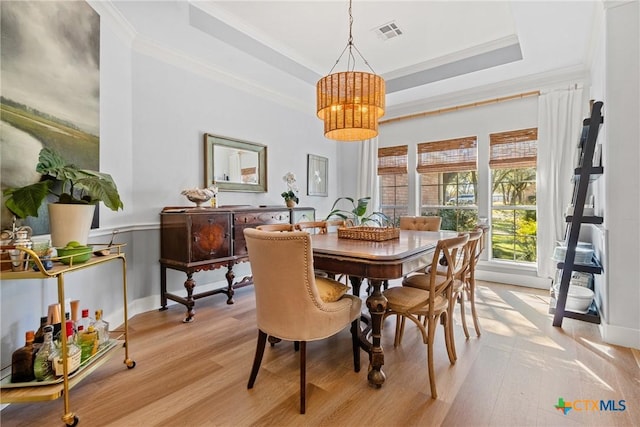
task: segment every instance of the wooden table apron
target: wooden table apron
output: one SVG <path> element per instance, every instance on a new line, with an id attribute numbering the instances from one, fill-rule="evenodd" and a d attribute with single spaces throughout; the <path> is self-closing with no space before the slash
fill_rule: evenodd
<path id="1" fill-rule="evenodd" d="M 382 281 L 396 279 L 431 264 L 436 244 L 439 239 L 455 236 L 457 233 L 447 231 L 431 232 L 408 230 L 401 230 L 399 239 L 379 242 L 345 239 L 339 239 L 336 233 L 312 236 L 314 268 L 332 273 L 349 275 L 368 279 L 373 289 L 366 302 L 371 318 L 371 344 L 367 340 L 363 347 L 369 352 L 370 360 L 369 383 L 379 388 L 385 382 L 385 375 L 381 368 L 384 363 L 384 354 L 381 345 L 381 336 L 382 320 L 388 303 L 381 291 Z"/>

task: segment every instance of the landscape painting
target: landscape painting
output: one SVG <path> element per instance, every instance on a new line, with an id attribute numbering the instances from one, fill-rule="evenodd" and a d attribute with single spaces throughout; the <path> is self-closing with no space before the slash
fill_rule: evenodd
<path id="1" fill-rule="evenodd" d="M 99 170 L 100 18 L 86 1 L 9 1 L 1 0 L 0 5 L 1 58 L 0 63 L 0 189 L 24 186 L 39 181 L 41 177 L 35 171 L 40 149 L 46 146 L 58 151 L 69 161 L 82 168 Z M 37 218 L 20 219 L 19 224 L 32 227 L 34 235 L 49 234 L 47 207 L 42 205 Z M 11 228 L 13 216 L 2 204 L 2 229 Z M 97 216 L 93 224 L 97 227 Z"/>

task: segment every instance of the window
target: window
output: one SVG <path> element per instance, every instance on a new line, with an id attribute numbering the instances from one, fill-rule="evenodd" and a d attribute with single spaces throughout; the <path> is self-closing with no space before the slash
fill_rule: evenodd
<path id="1" fill-rule="evenodd" d="M 491 196 L 491 236 L 492 258 L 496 259 L 523 262 L 536 262 L 537 228 L 536 197 L 537 128 L 490 134 L 490 163 L 492 181 Z"/>
<path id="2" fill-rule="evenodd" d="M 420 175 L 420 203 L 422 215 L 434 215 L 442 217 L 441 229 L 460 231 L 470 230 L 477 225 L 477 138 L 473 136 L 448 140 L 428 142 L 419 144 L 417 148 L 418 154 L 417 170 Z"/>
<path id="3" fill-rule="evenodd" d="M 408 214 L 409 195 L 408 184 L 408 168 L 407 164 L 408 146 L 404 145 L 403 146 L 387 147 L 378 149 L 378 167 L 380 199 L 380 211 L 389 217 L 396 225 L 399 221 L 399 217 L 404 216 Z"/>

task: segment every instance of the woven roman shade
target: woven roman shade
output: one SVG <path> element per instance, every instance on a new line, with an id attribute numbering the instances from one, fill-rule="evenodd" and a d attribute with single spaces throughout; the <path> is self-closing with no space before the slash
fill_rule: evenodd
<path id="1" fill-rule="evenodd" d="M 537 155 L 537 128 L 526 129 L 490 134 L 490 159 L 489 164 L 492 169 L 505 168 L 517 168 L 536 167 Z"/>
<path id="2" fill-rule="evenodd" d="M 404 174 L 408 173 L 408 148 L 407 144 L 402 146 L 398 146 L 381 148 L 378 149 L 378 166 L 377 171 L 378 175 Z"/>
<path id="3" fill-rule="evenodd" d="M 420 173 L 464 172 L 462 171 L 476 170 L 477 166 L 477 136 L 429 142 L 418 144 L 417 148 L 418 152 L 418 162 L 416 170 Z"/>

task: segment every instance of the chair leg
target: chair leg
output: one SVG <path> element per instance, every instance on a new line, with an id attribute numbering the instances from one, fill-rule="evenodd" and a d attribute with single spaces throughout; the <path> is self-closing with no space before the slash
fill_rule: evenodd
<path id="1" fill-rule="evenodd" d="M 394 347 L 396 347 L 400 345 L 403 337 L 405 326 L 405 320 L 406 320 L 404 316 L 397 314 L 396 317 L 396 333 L 394 339 Z"/>
<path id="2" fill-rule="evenodd" d="M 258 340 L 257 342 L 255 355 L 253 365 L 248 384 L 247 388 L 252 389 L 254 385 L 261 363 L 262 358 L 264 353 L 265 345 L 266 347 L 267 334 L 260 330 L 259 331 Z"/>
<path id="3" fill-rule="evenodd" d="M 457 355 L 455 349 L 455 343 L 453 335 L 453 331 L 450 327 L 452 320 L 449 315 L 447 311 L 444 311 L 441 315 L 445 337 L 445 343 L 448 356 L 451 364 L 454 365 L 457 359 Z"/>
<path id="4" fill-rule="evenodd" d="M 351 325 L 352 343 L 353 350 L 354 368 L 354 372 L 359 372 L 361 367 L 360 362 L 360 344 L 359 340 L 360 328 L 360 319 L 358 318 L 353 321 Z"/>
<path id="5" fill-rule="evenodd" d="M 301 341 L 300 344 L 300 414 L 305 414 L 306 410 L 306 341 Z"/>
<path id="6" fill-rule="evenodd" d="M 465 291 L 463 290 L 459 293 L 458 299 L 460 307 L 461 317 L 461 321 L 463 328 L 464 333 L 466 338 L 469 339 L 470 337 L 469 332 L 467 326 L 465 308 Z"/>
<path id="7" fill-rule="evenodd" d="M 427 349 L 427 360 L 431 393 L 433 399 L 437 399 L 437 392 L 436 388 L 435 375 L 433 355 L 433 347 L 435 331 L 436 323 L 437 319 L 429 319 L 428 324 Z"/>
<path id="8" fill-rule="evenodd" d="M 477 315 L 475 301 L 475 288 L 474 279 L 470 280 L 469 297 L 472 316 L 477 336 L 480 337 L 481 333 L 478 316 Z"/>
<path id="9" fill-rule="evenodd" d="M 294 341 L 294 351 L 299 351 L 300 347 L 300 342 L 298 341 Z"/>

